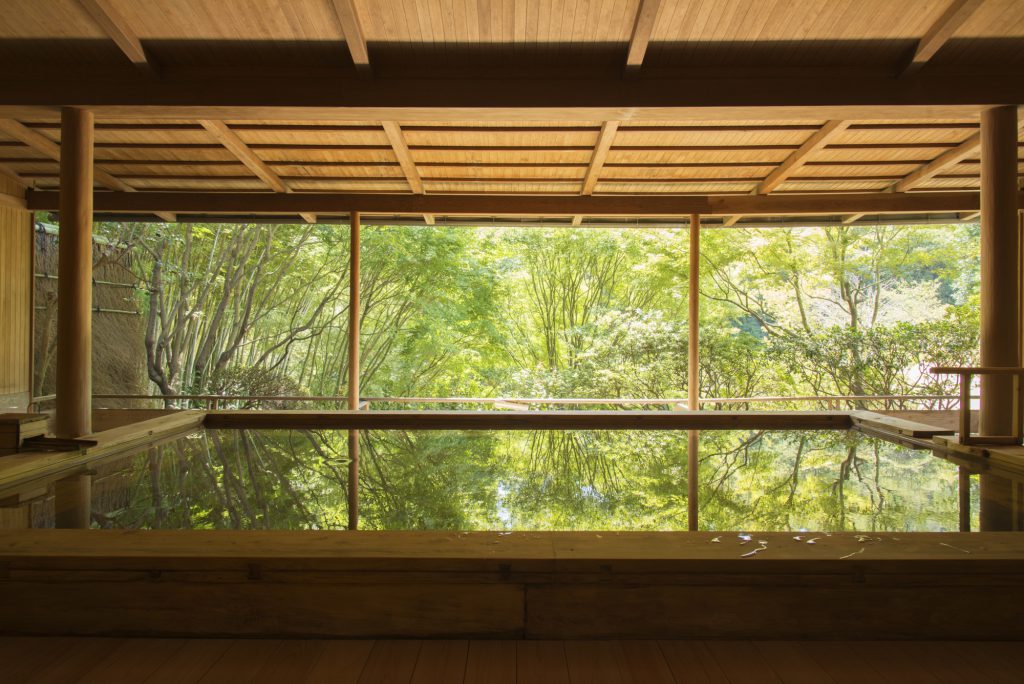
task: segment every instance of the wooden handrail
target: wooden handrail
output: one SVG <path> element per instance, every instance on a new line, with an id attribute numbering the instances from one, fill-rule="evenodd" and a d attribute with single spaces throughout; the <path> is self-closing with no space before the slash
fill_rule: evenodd
<path id="1" fill-rule="evenodd" d="M 1011 367 L 977 366 L 955 367 L 938 366 L 930 369 L 931 374 L 942 375 L 1007 375 L 1024 376 L 1024 367 Z"/>
<path id="2" fill-rule="evenodd" d="M 1024 388 L 1024 367 L 977 366 L 955 367 L 936 366 L 930 369 L 933 374 L 958 375 L 960 388 L 959 425 L 959 444 L 964 445 L 991 445 L 1004 444 L 1019 445 L 1024 443 L 1024 426 L 1021 415 L 1022 397 L 1022 388 Z M 970 388 L 974 375 L 995 375 L 1012 377 L 1013 384 L 1011 401 L 1012 405 L 1012 435 L 971 435 Z"/>

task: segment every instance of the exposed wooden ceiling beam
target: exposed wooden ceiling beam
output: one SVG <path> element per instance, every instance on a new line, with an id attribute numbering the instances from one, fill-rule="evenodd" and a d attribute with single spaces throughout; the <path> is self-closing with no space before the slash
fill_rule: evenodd
<path id="1" fill-rule="evenodd" d="M 592 195 L 602 168 L 613 143 L 619 125 L 619 121 L 604 121 L 582 186 L 582 195 Z"/>
<path id="2" fill-rule="evenodd" d="M 957 147 L 949 150 L 933 160 L 917 169 L 892 185 L 893 192 L 904 192 L 914 188 L 944 171 L 951 166 L 955 165 L 967 158 L 978 153 L 981 142 L 981 134 L 979 132 L 972 135 Z"/>
<path id="3" fill-rule="evenodd" d="M 401 168 L 413 193 L 421 195 L 426 192 L 421 178 L 406 141 L 400 125 L 394 121 L 381 121 L 382 125 Z M 423 213 L 423 220 L 428 225 L 434 225 L 434 218 L 432 213 Z"/>
<path id="4" fill-rule="evenodd" d="M 875 193 L 740 195 L 677 195 L 655 196 L 618 195 L 446 195 L 315 193 L 280 194 L 243 192 L 221 193 L 175 193 L 174 192 L 95 193 L 95 210 L 115 212 L 176 211 L 193 213 L 294 214 L 300 211 L 325 214 L 349 212 L 354 207 L 367 214 L 438 214 L 448 216 L 499 216 L 678 217 L 696 213 L 707 215 L 783 216 L 788 215 L 840 215 L 858 213 L 926 213 L 979 211 L 980 203 L 978 192 Z M 28 195 L 29 209 L 52 210 L 58 207 L 59 193 L 29 190 Z"/>
<path id="5" fill-rule="evenodd" d="M 649 121 L 750 120 L 755 106 L 758 120 L 843 119 L 847 120 L 973 118 L 986 106 L 1024 103 L 1024 80 L 1016 73 L 953 74 L 929 69 L 907 79 L 867 75 L 825 77 L 822 72 L 762 78 L 756 72 L 718 78 L 713 71 L 702 70 L 700 77 L 649 75 L 641 79 L 610 78 L 599 74 L 572 79 L 549 77 L 542 73 L 533 78 L 503 78 L 499 68 L 484 76 L 456 78 L 393 75 L 386 79 L 368 79 L 341 75 L 326 88 L 324 79 L 297 72 L 289 77 L 269 74 L 261 79 L 216 76 L 141 80 L 128 87 L 112 73 L 43 79 L 11 74 L 0 89 L 0 118 L 52 118 L 61 104 L 90 107 L 99 119 L 140 118 L 144 119 L 323 120 L 338 122 L 375 120 L 458 121 Z"/>
<path id="6" fill-rule="evenodd" d="M 983 0 L 952 0 L 949 6 L 918 42 L 914 52 L 900 73 L 901 77 L 911 76 L 919 71 L 939 50 L 949 39 L 958 28 L 983 4 Z"/>
<path id="7" fill-rule="evenodd" d="M 661 4 L 661 0 L 641 0 L 637 10 L 628 50 L 626 66 L 627 73 L 637 71 L 641 68 L 654 29 Z"/>
<path id="8" fill-rule="evenodd" d="M 253 173 L 274 190 L 280 193 L 284 193 L 290 191 L 284 181 L 261 159 L 254 153 L 244 141 L 221 120 L 201 120 L 200 123 L 221 145 L 227 149 Z"/>
<path id="9" fill-rule="evenodd" d="M 369 73 L 370 65 L 366 39 L 358 13 L 353 0 L 332 0 L 332 5 L 341 28 L 353 62 L 358 70 L 365 73 Z"/>
<path id="10" fill-rule="evenodd" d="M 864 217 L 867 214 L 863 213 L 858 213 L 852 214 L 844 218 L 842 221 L 843 224 L 852 224 Z"/>
<path id="11" fill-rule="evenodd" d="M 59 145 L 41 134 L 12 119 L 0 119 L 0 130 L 24 144 L 54 161 L 60 162 L 61 153 Z M 94 167 L 93 173 L 95 181 L 111 190 L 131 193 L 137 190 L 119 179 L 105 171 Z M 177 219 L 174 214 L 166 211 L 152 212 L 167 222 L 173 222 Z"/>
<path id="12" fill-rule="evenodd" d="M 829 143 L 835 136 L 845 130 L 849 122 L 841 120 L 829 120 L 819 130 L 814 133 L 778 167 L 756 186 L 754 194 L 768 194 L 784 182 L 791 175 L 800 168 L 809 157 Z"/>
<path id="13" fill-rule="evenodd" d="M 576 227 L 580 226 L 584 217 L 581 215 L 573 215 L 571 221 L 571 226 Z"/>
<path id="14" fill-rule="evenodd" d="M 79 4 L 99 26 L 117 45 L 129 60 L 141 71 L 150 75 L 155 75 L 155 70 L 152 63 L 148 60 L 141 42 L 137 36 L 131 29 L 124 18 L 108 0 L 78 0 Z"/>
<path id="15" fill-rule="evenodd" d="M 729 227 L 733 226 L 742 218 L 742 214 L 735 214 L 737 215 L 727 216 L 723 218 L 722 227 Z"/>
<path id="16" fill-rule="evenodd" d="M 260 158 L 255 154 L 243 140 L 222 121 L 218 120 L 200 120 L 200 124 L 222 145 L 228 150 L 254 174 L 276 192 L 281 193 L 288 193 L 292 192 L 291 188 Z M 315 213 L 301 212 L 300 214 L 307 223 L 313 224 L 317 222 Z"/>
<path id="17" fill-rule="evenodd" d="M 414 194 L 424 194 L 424 187 L 420 176 L 399 124 L 394 121 L 381 121 L 382 125 L 411 189 Z"/>

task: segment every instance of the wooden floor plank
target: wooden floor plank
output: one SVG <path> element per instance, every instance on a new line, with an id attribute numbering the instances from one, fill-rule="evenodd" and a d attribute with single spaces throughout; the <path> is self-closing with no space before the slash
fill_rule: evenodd
<path id="1" fill-rule="evenodd" d="M 122 639 L 96 637 L 92 638 L 75 638 L 73 644 L 57 657 L 42 664 L 25 680 L 26 684 L 59 684 L 77 681 L 104 659 L 117 647 Z"/>
<path id="2" fill-rule="evenodd" d="M 748 641 L 707 641 L 706 646 L 730 682 L 734 684 L 782 684 L 782 680 L 777 676 L 767 661 L 753 643 Z"/>
<path id="3" fill-rule="evenodd" d="M 380 640 L 375 642 L 358 680 L 359 682 L 367 684 L 395 684 L 399 683 L 408 684 L 411 680 L 421 648 L 422 642 L 413 640 Z"/>
<path id="4" fill-rule="evenodd" d="M 674 684 L 675 679 L 657 643 L 649 640 L 622 640 L 620 644 L 625 658 L 627 670 L 634 681 L 652 684 Z"/>
<path id="5" fill-rule="evenodd" d="M 185 645 L 185 639 L 172 639 L 135 638 L 123 640 L 104 658 L 77 680 L 83 683 L 106 684 L 110 682 L 141 682 L 149 677 L 176 652 Z"/>
<path id="6" fill-rule="evenodd" d="M 808 655 L 832 677 L 836 684 L 864 684 L 864 682 L 889 682 L 860 650 L 862 642 L 824 642 L 801 642 L 801 651 Z"/>
<path id="7" fill-rule="evenodd" d="M 898 684 L 940 684 L 940 680 L 929 671 L 922 661 L 914 642 L 867 642 L 860 645 L 858 651 L 871 662 L 882 672 L 885 679 Z"/>
<path id="8" fill-rule="evenodd" d="M 942 642 L 914 642 L 913 649 L 925 667 L 944 684 L 963 684 L 964 682 L 983 681 L 987 679 L 983 672 L 969 662 L 958 649 Z"/>
<path id="9" fill-rule="evenodd" d="M 354 684 L 358 682 L 375 642 L 371 640 L 331 640 L 325 642 L 319 656 L 307 674 L 306 681 L 312 684 L 326 683 L 335 684 Z"/>
<path id="10" fill-rule="evenodd" d="M 802 645 L 798 642 L 767 641 L 754 643 L 761 655 L 778 677 L 788 684 L 821 684 L 834 683 L 834 679 L 812 658 L 801 650 Z"/>
<path id="11" fill-rule="evenodd" d="M 235 682 L 247 682 L 253 679 L 267 661 L 270 653 L 280 645 L 280 640 L 274 639 L 246 640 L 233 640 L 221 656 L 207 671 L 199 681 L 204 683 L 217 684 L 228 681 Z"/>
<path id="12" fill-rule="evenodd" d="M 282 641 L 269 655 L 266 661 L 254 678 L 254 682 L 265 682 L 269 684 L 279 684 L 283 682 L 300 682 L 305 680 L 309 672 L 316 663 L 324 648 L 325 642 L 321 640 L 309 639 L 288 639 Z"/>
<path id="13" fill-rule="evenodd" d="M 719 666 L 703 642 L 697 641 L 671 640 L 663 640 L 658 643 L 665 659 L 677 682 L 685 682 L 689 684 L 729 684 L 729 680 Z"/>
<path id="14" fill-rule="evenodd" d="M 625 655 L 620 641 L 565 641 L 565 650 L 570 679 L 573 684 L 592 684 L 624 682 L 632 681 Z"/>
<path id="15" fill-rule="evenodd" d="M 412 678 L 413 684 L 434 684 L 440 682 L 462 682 L 465 675 L 469 644 L 468 640 L 437 640 L 423 642 Z"/>
<path id="16" fill-rule="evenodd" d="M 74 643 L 73 638 L 55 637 L 0 637 L 0 662 L 2 666 L 4 677 L 13 682 L 23 681 L 45 664 L 59 658 L 64 651 Z"/>
<path id="17" fill-rule="evenodd" d="M 1007 658 L 1002 647 L 998 644 L 990 642 L 950 642 L 949 647 L 953 649 L 975 668 L 982 673 L 986 680 L 995 684 L 1019 684 L 1024 667 L 1021 661 L 1021 656 Z M 1010 644 L 1012 650 L 1024 648 L 1024 644 Z"/>
<path id="18" fill-rule="evenodd" d="M 569 684 L 570 680 L 563 641 L 521 641 L 516 643 L 516 679 L 519 684 Z"/>
<path id="19" fill-rule="evenodd" d="M 215 663 L 222 657 L 233 643 L 231 639 L 189 639 L 182 647 L 161 664 L 159 668 L 146 680 L 146 684 L 192 684 L 201 680 Z"/>
<path id="20" fill-rule="evenodd" d="M 516 662 L 517 658 L 516 651 L 517 642 L 503 640 L 485 641 L 475 640 L 470 642 L 466 666 L 464 682 L 468 684 L 515 684 L 517 675 Z"/>

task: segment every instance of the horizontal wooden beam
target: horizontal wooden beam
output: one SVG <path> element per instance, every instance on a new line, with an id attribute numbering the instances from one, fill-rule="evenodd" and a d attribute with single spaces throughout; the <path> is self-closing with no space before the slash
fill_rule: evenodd
<path id="1" fill-rule="evenodd" d="M 402 430 L 547 429 L 666 430 L 707 429 L 845 429 L 851 426 L 850 412 L 834 411 L 782 411 L 774 412 L 722 411 L 498 411 L 492 412 L 469 411 L 213 411 L 207 413 L 205 425 L 210 428 L 302 429 L 395 429 Z"/>
<path id="2" fill-rule="evenodd" d="M 268 73 L 256 78 L 242 71 L 234 75 L 184 76 L 168 73 L 159 82 L 141 77 L 129 83 L 105 73 L 47 78 L 16 74 L 0 80 L 0 116 L 35 119 L 53 117 L 57 107 L 68 104 L 89 107 L 105 122 L 115 118 L 268 120 L 379 121 L 387 120 L 434 121 L 684 121 L 772 119 L 868 120 L 974 118 L 986 106 L 1024 103 L 1024 80 L 1013 70 L 958 73 L 932 68 L 905 79 L 893 79 L 891 73 L 862 72 L 825 78 L 829 71 L 777 71 L 768 79 L 755 70 L 719 77 L 715 70 L 702 69 L 700 74 L 664 72 L 634 79 L 613 78 L 601 70 L 563 79 L 534 71 L 529 76 L 509 77 L 498 67 L 483 75 L 451 76 L 436 72 L 429 77 L 407 72 L 369 80 L 344 70 L 329 78 L 297 71 L 285 75 Z"/>
<path id="3" fill-rule="evenodd" d="M 555 216 L 630 217 L 653 216 L 675 217 L 698 213 L 704 215 L 745 215 L 760 216 L 954 212 L 980 210 L 978 192 L 801 194 L 743 195 L 492 195 L 448 195 L 313 193 L 274 194 L 261 192 L 201 193 L 146 192 L 129 193 L 101 192 L 95 194 L 94 207 L 96 212 L 136 212 L 173 211 L 190 213 L 287 214 L 306 212 L 325 214 L 347 213 L 354 209 L 370 214 L 424 214 L 487 216 Z M 29 190 L 27 199 L 30 210 L 58 210 L 59 192 Z"/>

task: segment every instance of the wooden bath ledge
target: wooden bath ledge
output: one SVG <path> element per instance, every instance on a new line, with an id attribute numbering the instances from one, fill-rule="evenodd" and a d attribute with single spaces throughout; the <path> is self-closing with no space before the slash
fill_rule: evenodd
<path id="1" fill-rule="evenodd" d="M 735 533 L 637 532 L 350 532 L 100 531 L 50 530 L 0 532 L 0 583 L 6 608 L 0 621 L 0 633 L 13 634 L 397 637 L 629 638 L 1020 639 L 1019 625 L 1024 621 L 1024 535 L 1012 533 L 820 534 L 756 533 L 746 542 Z"/>

